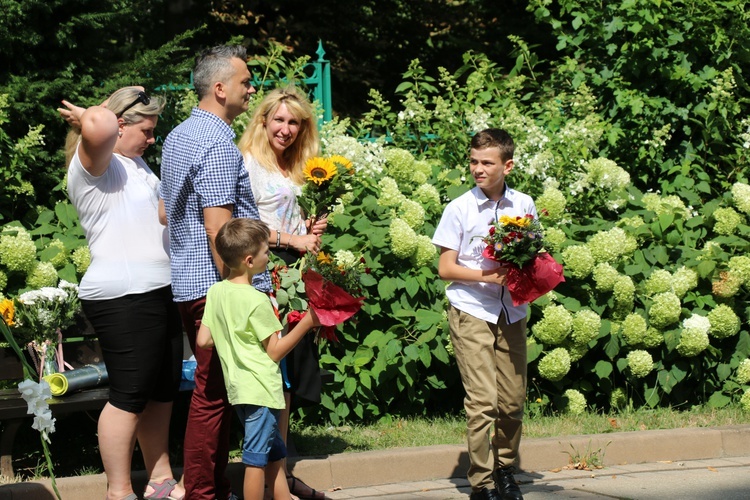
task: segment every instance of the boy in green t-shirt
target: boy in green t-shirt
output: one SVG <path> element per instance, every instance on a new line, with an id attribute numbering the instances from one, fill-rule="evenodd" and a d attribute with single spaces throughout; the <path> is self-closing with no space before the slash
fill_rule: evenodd
<path id="1" fill-rule="evenodd" d="M 270 231 L 264 222 L 243 218 L 236 218 L 229 221 L 220 229 L 215 238 L 216 251 L 230 271 L 226 279 L 211 286 L 208 292 L 203 319 L 195 342 L 202 348 L 214 346 L 221 363 L 229 401 L 234 407 L 244 426 L 242 462 L 246 465 L 243 490 L 244 498 L 262 500 L 264 493 L 264 484 L 273 485 L 273 498 L 279 500 L 291 499 L 288 485 L 280 466 L 286 455 L 286 448 L 278 430 L 278 415 L 284 404 L 281 373 L 278 364 L 304 336 L 312 328 L 321 324 L 311 309 L 290 332 L 282 337 L 277 334 L 282 328 L 268 295 L 255 289 L 251 284 L 253 275 L 267 270 Z"/>

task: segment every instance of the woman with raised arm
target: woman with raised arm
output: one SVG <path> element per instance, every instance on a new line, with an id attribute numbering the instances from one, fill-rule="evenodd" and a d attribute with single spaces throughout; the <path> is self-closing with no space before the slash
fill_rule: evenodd
<path id="1" fill-rule="evenodd" d="M 318 253 L 322 236 L 327 226 L 327 220 L 323 218 L 312 223 L 302 212 L 297 200 L 304 182 L 303 171 L 307 160 L 319 154 L 319 139 L 316 120 L 312 106 L 304 94 L 293 86 L 273 90 L 264 97 L 257 107 L 238 144 L 245 160 L 245 166 L 249 173 L 253 193 L 261 218 L 270 227 L 269 249 L 289 265 L 307 252 Z M 285 359 L 289 385 L 285 391 L 286 407 L 280 414 L 279 424 L 282 437 L 287 440 L 289 415 L 292 404 L 312 404 L 320 401 L 320 369 L 318 364 L 317 347 L 312 336 L 306 336 Z M 317 491 L 289 473 L 284 465 L 291 494 L 304 499 L 321 500 L 326 498 L 324 492 Z"/>
<path id="2" fill-rule="evenodd" d="M 154 143 L 154 130 L 164 105 L 163 98 L 149 97 L 142 87 L 125 87 L 114 92 L 103 104 L 85 109 L 64 101 L 58 113 L 72 125 L 66 145 L 68 194 L 78 213 L 91 253 L 91 263 L 81 281 L 79 293 L 83 308 L 98 337 L 109 378 L 110 398 L 99 416 L 98 429 L 99 448 L 108 483 L 107 500 L 137 500 L 131 481 L 131 460 L 137 438 L 149 478 L 143 499 L 182 499 L 185 492 L 173 477 L 168 452 L 169 425 L 173 401 L 179 388 L 183 350 L 181 322 L 171 291 L 168 237 L 158 198 L 159 180 L 141 158 L 145 150 Z"/>

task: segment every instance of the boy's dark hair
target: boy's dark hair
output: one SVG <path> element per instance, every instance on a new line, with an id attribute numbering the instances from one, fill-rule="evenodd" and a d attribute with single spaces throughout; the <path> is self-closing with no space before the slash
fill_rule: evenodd
<path id="1" fill-rule="evenodd" d="M 218 81 L 224 82 L 233 76 L 235 70 L 231 65 L 231 60 L 235 57 L 246 61 L 247 57 L 245 47 L 237 45 L 223 45 L 210 48 L 201 52 L 196 59 L 196 63 L 193 72 L 193 84 L 199 100 L 209 93 L 213 84 Z"/>
<path id="2" fill-rule="evenodd" d="M 217 252 L 221 258 L 230 268 L 234 268 L 248 255 L 254 256 L 261 250 L 263 242 L 268 242 L 270 235 L 270 231 L 267 225 L 263 221 L 245 218 L 233 218 L 223 225 L 217 234 L 215 240 L 215 244 Z"/>
<path id="3" fill-rule="evenodd" d="M 471 140 L 471 148 L 479 150 L 494 147 L 500 148 L 500 157 L 503 162 L 513 158 L 515 148 L 513 139 L 508 132 L 502 129 L 493 128 L 489 128 L 476 133 Z"/>

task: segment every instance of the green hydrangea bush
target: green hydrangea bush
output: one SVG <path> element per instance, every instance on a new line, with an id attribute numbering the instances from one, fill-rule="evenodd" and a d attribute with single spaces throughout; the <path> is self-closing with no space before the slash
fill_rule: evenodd
<path id="1" fill-rule="evenodd" d="M 508 129 L 516 141 L 516 165 L 507 182 L 535 197 L 537 207 L 551 214 L 545 221 L 547 248 L 565 267 L 566 282 L 531 306 L 529 322 L 529 405 L 536 411 L 579 411 L 583 408 L 604 410 L 643 406 L 707 404 L 720 407 L 740 400 L 749 388 L 743 364 L 750 354 L 750 333 L 747 328 L 748 228 L 745 218 L 750 207 L 750 187 L 743 178 L 731 184 L 716 198 L 700 178 L 674 174 L 669 193 L 642 190 L 625 170 L 604 153 L 616 136 L 585 80 L 566 86 L 559 83 L 580 77 L 575 67 L 560 67 L 556 89 L 545 88 L 544 100 L 528 98 L 535 85 L 518 70 L 504 76 L 494 63 L 473 52 L 464 57 L 465 66 L 452 74 L 441 68 L 433 78 L 414 60 L 399 87 L 400 109 L 371 91 L 372 110 L 357 122 L 335 120 L 324 127 L 322 137 L 325 153 L 346 155 L 356 166 L 358 182 L 335 210 L 324 242 L 332 248 L 363 251 L 374 264 L 366 304 L 356 323 L 340 326 L 342 342 L 325 344 L 321 362 L 336 378 L 325 390 L 323 407 L 303 410 L 303 417 L 335 421 L 428 411 L 448 405 L 459 408 L 462 393 L 448 338 L 443 282 L 436 275 L 437 256 L 429 241 L 444 205 L 473 186 L 467 167 L 468 140 L 474 132 L 489 125 Z"/>
<path id="2" fill-rule="evenodd" d="M 78 283 L 90 263 L 90 254 L 74 208 L 67 202 L 59 202 L 53 210 L 40 209 L 35 226 L 27 230 L 18 222 L 11 222 L 0 228 L 0 297 L 14 297 L 23 292 L 44 287 L 55 287 L 61 279 L 73 283 Z"/>

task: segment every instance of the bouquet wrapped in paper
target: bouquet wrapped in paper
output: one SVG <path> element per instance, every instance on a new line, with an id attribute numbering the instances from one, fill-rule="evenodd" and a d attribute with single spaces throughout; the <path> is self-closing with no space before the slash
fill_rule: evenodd
<path id="1" fill-rule="evenodd" d="M 318 253 L 313 264 L 306 266 L 302 274 L 302 279 L 305 285 L 305 291 L 309 308 L 313 309 L 324 328 L 321 331 L 320 336 L 329 340 L 337 340 L 334 329 L 335 326 L 349 319 L 361 309 L 364 301 L 360 279 L 360 272 L 367 272 L 362 259 L 355 256 L 351 251 L 340 251 L 331 256 L 322 252 Z M 297 318 L 289 317 L 290 328 L 292 323 Z"/>
<path id="2" fill-rule="evenodd" d="M 543 251 L 543 231 L 539 220 L 530 213 L 522 217 L 502 215 L 489 229 L 489 233 L 483 240 L 487 246 L 483 252 L 483 256 L 503 264 L 507 269 L 506 281 L 514 306 L 531 302 L 552 290 L 560 283 L 564 281 L 562 265 L 558 263 L 547 253 Z"/>

